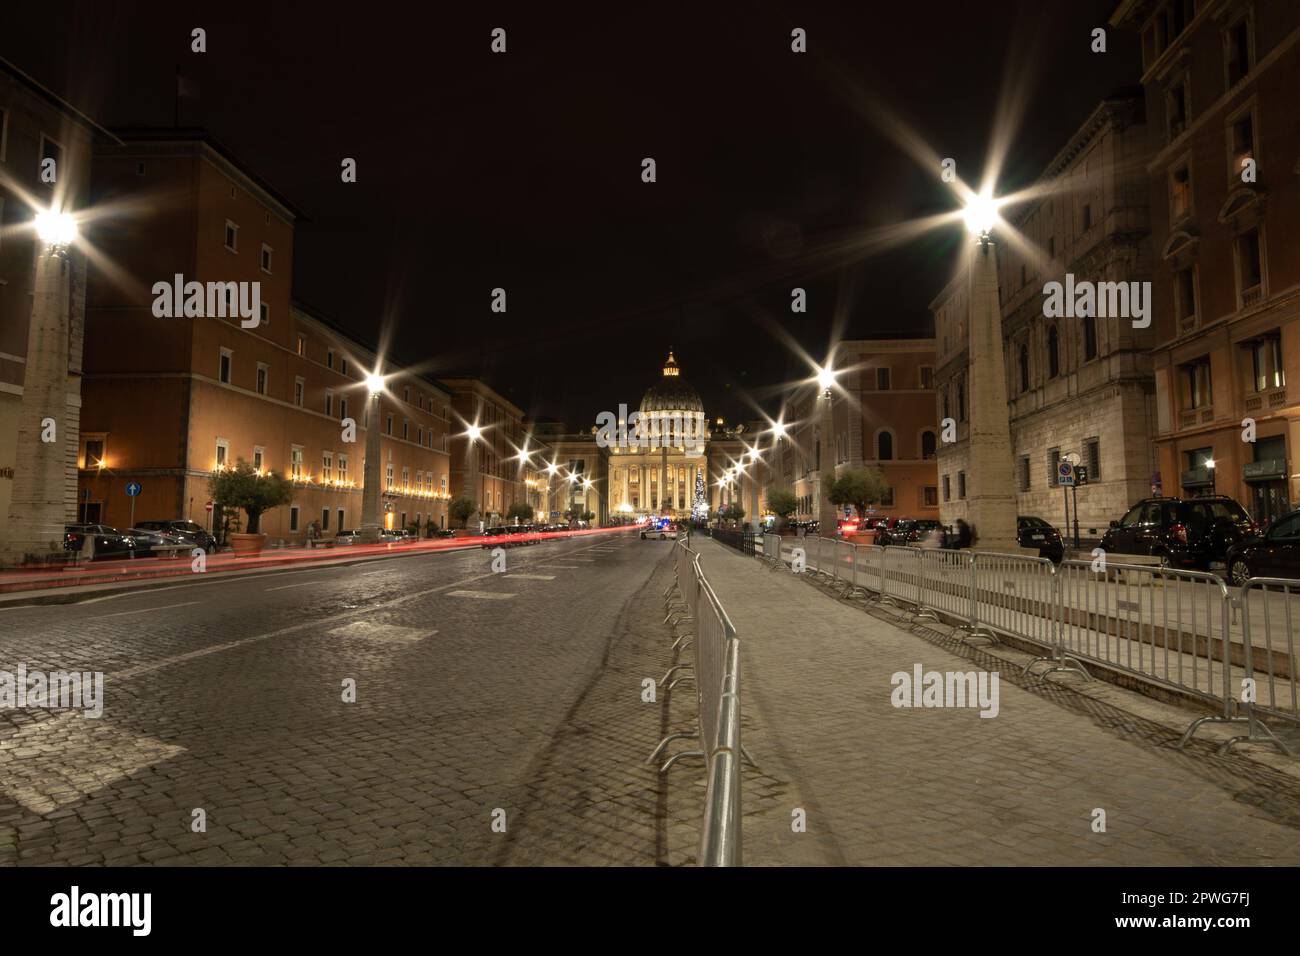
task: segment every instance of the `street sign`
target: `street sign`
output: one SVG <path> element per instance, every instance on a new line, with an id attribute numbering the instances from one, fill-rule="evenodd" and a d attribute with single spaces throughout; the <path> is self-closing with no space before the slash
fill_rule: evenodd
<path id="1" fill-rule="evenodd" d="M 207 500 L 205 507 L 205 512 L 211 513 L 214 509 L 214 504 L 213 500 Z"/>
<path id="2" fill-rule="evenodd" d="M 1073 486 L 1075 483 L 1075 474 L 1074 467 L 1069 461 L 1063 460 L 1058 463 L 1057 474 L 1058 486 Z"/>
<path id="3" fill-rule="evenodd" d="M 1076 486 L 1080 486 L 1087 485 L 1089 481 L 1089 474 L 1087 465 L 1077 465 L 1074 469 Z"/>
<path id="4" fill-rule="evenodd" d="M 142 489 L 140 482 L 131 481 L 125 487 L 125 492 L 130 497 L 134 497 L 139 495 Z"/>

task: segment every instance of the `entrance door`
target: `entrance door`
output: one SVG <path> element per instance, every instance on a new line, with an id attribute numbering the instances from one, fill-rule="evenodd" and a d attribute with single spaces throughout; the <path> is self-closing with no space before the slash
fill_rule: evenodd
<path id="1" fill-rule="evenodd" d="M 87 524 L 101 524 L 102 502 L 83 502 L 82 507 L 82 523 Z"/>
<path id="2" fill-rule="evenodd" d="M 1278 481 L 1255 482 L 1251 483 L 1251 512 L 1256 523 L 1262 527 L 1289 511 L 1290 507 L 1286 495 L 1286 483 L 1283 479 Z"/>

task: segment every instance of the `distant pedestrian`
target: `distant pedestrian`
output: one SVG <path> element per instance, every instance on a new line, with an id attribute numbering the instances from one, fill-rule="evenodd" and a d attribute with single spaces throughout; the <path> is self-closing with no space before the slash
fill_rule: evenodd
<path id="1" fill-rule="evenodd" d="M 966 549 L 971 547 L 973 542 L 973 533 L 969 524 L 963 519 L 959 518 L 956 523 L 956 535 L 954 546 L 957 549 Z"/>

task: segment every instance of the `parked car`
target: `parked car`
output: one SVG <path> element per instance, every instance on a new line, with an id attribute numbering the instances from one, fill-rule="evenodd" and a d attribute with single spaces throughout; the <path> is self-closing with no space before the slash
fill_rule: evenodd
<path id="1" fill-rule="evenodd" d="M 125 534 L 134 540 L 136 555 L 151 555 L 172 556 L 189 551 L 198 546 L 195 542 L 185 540 L 177 533 L 154 529 L 136 527 L 128 530 Z"/>
<path id="2" fill-rule="evenodd" d="M 1160 557 L 1162 566 L 1214 571 L 1226 568 L 1227 551 L 1247 538 L 1258 534 L 1258 528 L 1241 505 L 1228 496 L 1209 496 L 1197 498 L 1150 498 L 1139 501 L 1119 521 L 1111 521 L 1109 529 L 1101 540 L 1101 547 L 1110 555 L 1147 555 Z"/>
<path id="3" fill-rule="evenodd" d="M 876 530 L 875 544 L 898 546 L 915 544 L 932 532 L 941 529 L 940 521 L 933 519 L 900 518 L 892 520 L 887 524 Z"/>
<path id="4" fill-rule="evenodd" d="M 174 519 L 172 520 L 150 520 L 136 522 L 135 528 L 148 530 L 161 531 L 177 535 L 185 542 L 204 549 L 207 553 L 211 554 L 217 552 L 217 544 L 215 539 L 209 532 L 196 522 L 185 519 Z"/>
<path id="5" fill-rule="evenodd" d="M 1048 558 L 1055 563 L 1060 563 L 1064 556 L 1064 545 L 1059 531 L 1045 520 L 1034 516 L 1017 516 L 1018 542 L 1021 547 L 1029 549 L 1038 548 L 1039 556 Z"/>
<path id="6" fill-rule="evenodd" d="M 1251 537 L 1231 547 L 1228 552 L 1226 561 L 1228 577 L 1233 585 L 1240 586 L 1252 577 L 1271 577 L 1291 579 L 1300 579 L 1300 509 L 1275 519 L 1261 535 Z"/>
<path id="7" fill-rule="evenodd" d="M 841 537 L 847 534 L 855 534 L 859 529 L 860 524 L 857 518 L 843 518 L 837 519 L 836 536 Z"/>
<path id="8" fill-rule="evenodd" d="M 379 534 L 380 543 L 405 543 L 414 542 L 416 539 L 412 532 L 407 529 L 391 529 L 381 528 Z"/>
<path id="9" fill-rule="evenodd" d="M 96 524 L 77 524 L 65 526 L 65 549 L 71 551 L 83 551 L 88 537 L 93 537 L 95 558 L 129 558 L 135 554 L 135 540 L 113 527 Z"/>
<path id="10" fill-rule="evenodd" d="M 360 530 L 339 530 L 335 534 L 332 540 L 336 546 L 348 546 L 360 543 Z"/>

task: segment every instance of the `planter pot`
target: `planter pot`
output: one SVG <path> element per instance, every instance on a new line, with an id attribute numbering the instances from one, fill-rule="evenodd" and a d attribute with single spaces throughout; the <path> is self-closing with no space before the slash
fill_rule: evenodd
<path id="1" fill-rule="evenodd" d="M 261 534 L 232 533 L 227 536 L 236 557 L 247 556 L 256 556 L 260 554 L 267 540 L 267 535 Z"/>
<path id="2" fill-rule="evenodd" d="M 453 538 L 464 538 L 471 537 L 473 533 L 470 529 L 455 529 L 453 532 Z"/>

